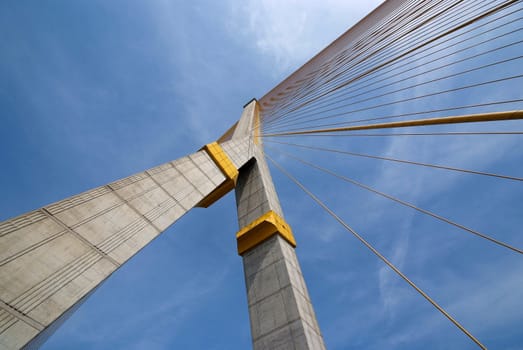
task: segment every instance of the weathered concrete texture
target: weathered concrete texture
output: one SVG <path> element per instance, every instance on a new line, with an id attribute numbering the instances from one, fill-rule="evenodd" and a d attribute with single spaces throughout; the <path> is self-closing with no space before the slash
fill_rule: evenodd
<path id="1" fill-rule="evenodd" d="M 271 210 L 283 218 L 283 215 L 267 164 L 259 147 L 255 145 L 253 147 L 256 158 L 247 163 L 240 171 L 240 175 L 237 182 L 236 193 L 236 199 L 238 214 L 239 227 L 242 228 L 257 219 L 264 214 Z"/>
<path id="2" fill-rule="evenodd" d="M 225 142 L 220 145 L 224 151 L 233 163 L 239 170 L 242 166 L 246 163 L 254 156 L 254 151 L 250 144 L 251 140 L 247 137 L 239 138 L 229 141 Z"/>
<path id="3" fill-rule="evenodd" d="M 301 349 L 325 349 L 323 341 L 295 253 L 294 248 L 278 235 L 274 235 L 263 243 L 243 255 L 243 263 L 248 296 L 249 309 L 254 350 Z"/>
<path id="4" fill-rule="evenodd" d="M 293 247 L 277 234 L 242 255 L 243 259 L 248 297 L 252 336 L 254 349 L 259 350 L 290 349 L 325 349 L 324 344 Z M 273 210 L 281 216 L 281 208 L 265 164 L 263 158 L 250 162 L 241 169 L 236 190 L 238 217 L 240 228 L 245 226 L 268 211 Z M 262 166 L 266 169 L 261 170 Z"/>
<path id="5" fill-rule="evenodd" d="M 253 129 L 255 125 L 255 119 L 258 112 L 257 100 L 253 100 L 245 106 L 241 116 L 232 135 L 232 139 L 238 139 L 247 137 L 251 138 L 253 133 Z"/>
<path id="6" fill-rule="evenodd" d="M 120 266 L 205 197 L 225 180 L 225 177 L 204 150 L 193 154 L 72 197 L 4 222 L 0 224 L 0 349 L 18 349 L 46 329 L 50 329 L 56 321 Z M 234 161 L 239 166 L 247 160 L 246 156 L 236 155 Z"/>
<path id="7" fill-rule="evenodd" d="M 313 349 L 325 349 L 324 344 L 296 256 L 294 248 L 278 234 L 276 234 L 242 254 L 247 289 L 253 346 L 254 350 Z M 236 200 L 240 230 L 271 210 L 283 218 L 282 211 L 263 152 L 262 145 L 251 142 L 248 149 L 255 157 L 240 169 L 236 190 Z M 245 108 L 233 137 L 250 133 L 249 140 L 253 140 L 252 136 L 254 121 L 257 117 L 256 101 L 252 101 Z"/>
<path id="8" fill-rule="evenodd" d="M 232 149 L 247 153 L 247 160 L 250 160 L 241 170 L 236 189 L 236 199 L 238 211 L 238 217 L 240 229 L 244 227 L 264 214 L 271 210 L 283 218 L 283 213 L 273 183 L 268 166 L 265 159 L 261 142 L 257 145 L 253 139 L 255 120 L 258 116 L 257 100 L 253 100 L 245 106 L 233 136 L 233 141 L 241 142 L 241 144 L 236 144 Z M 228 149 L 224 145 L 223 149 Z"/>

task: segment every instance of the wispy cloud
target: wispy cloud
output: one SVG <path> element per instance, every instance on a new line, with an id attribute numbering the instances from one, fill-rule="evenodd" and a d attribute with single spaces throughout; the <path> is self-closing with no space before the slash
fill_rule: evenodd
<path id="1" fill-rule="evenodd" d="M 479 142 L 475 143 L 475 147 L 471 147 L 469 140 L 463 139 L 453 140 L 453 142 L 443 143 L 433 139 L 422 140 L 409 138 L 394 138 L 384 150 L 385 156 L 422 161 L 429 159 L 431 163 L 458 166 L 471 169 L 487 169 L 514 146 L 516 139 L 505 138 L 501 141 L 495 138 L 487 138 Z M 426 206 L 433 198 L 444 193 L 451 193 L 461 183 L 467 180 L 467 176 L 473 176 L 441 170 L 441 176 L 437 176 L 436 172 L 440 171 L 408 165 L 385 166 L 377 175 L 372 185 L 387 193 L 395 195 L 416 205 Z M 413 231 L 412 224 L 415 212 L 412 210 L 405 213 L 401 219 L 401 228 L 398 229 L 393 242 L 393 252 L 389 258 L 401 268 L 409 251 L 409 238 Z M 398 282 L 402 283 L 388 267 L 384 266 L 379 269 L 379 283 L 382 302 L 387 310 L 394 312 L 398 296 L 394 287 Z M 387 206 L 391 203 L 375 201 L 378 206 Z M 386 216 L 387 211 L 385 207 L 378 211 Z M 427 251 L 426 256 L 438 253 Z M 498 157 L 491 151 L 496 149 Z"/>
<path id="2" fill-rule="evenodd" d="M 275 67 L 275 73 L 287 72 L 291 68 L 295 68 L 311 57 L 348 29 L 348 23 L 353 23 L 378 5 L 381 1 L 377 0 L 358 2 L 330 0 L 320 2 L 312 0 L 301 1 L 297 0 L 282 1 L 276 0 L 250 0 L 239 3 L 235 2 L 231 5 L 233 22 L 230 27 L 244 38 L 247 45 L 253 47 Z M 325 26 L 325 20 L 329 20 L 329 25 Z"/>

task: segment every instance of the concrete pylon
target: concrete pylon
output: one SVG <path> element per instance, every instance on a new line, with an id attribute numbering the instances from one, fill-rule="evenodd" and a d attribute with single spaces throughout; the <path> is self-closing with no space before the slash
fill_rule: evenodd
<path id="1" fill-rule="evenodd" d="M 196 153 L 94 189 L 0 223 L 0 350 L 27 349 L 38 348 L 69 315 L 107 278 L 130 258 L 193 207 L 207 207 L 236 187 L 238 218 L 241 230 L 237 233 L 239 254 L 243 257 L 248 296 L 253 343 L 255 349 L 324 349 L 323 342 L 294 250 L 295 242 L 290 228 L 285 222 L 257 134 L 259 126 L 257 101 L 253 100 L 244 109 L 241 119 L 216 142 L 206 145 Z"/>
<path id="2" fill-rule="evenodd" d="M 247 291 L 253 348 L 257 350 L 300 349 L 326 349 L 323 340 L 295 252 L 296 243 L 289 225 L 285 222 L 279 201 L 263 153 L 261 141 L 256 134 L 259 129 L 258 103 L 254 100 L 245 106 L 242 116 L 232 137 L 240 139 L 247 137 L 254 157 L 240 169 L 236 191 L 238 218 L 240 230 L 237 234 L 238 252 L 242 257 Z"/>
<path id="3" fill-rule="evenodd" d="M 209 144 L 196 153 L 97 188 L 0 223 L 0 350 L 7 350 L 39 347 L 56 328 L 107 278 L 125 262 L 194 206 L 207 207 L 234 187 L 239 169 L 252 157 L 247 140 L 236 139 L 225 142 Z"/>

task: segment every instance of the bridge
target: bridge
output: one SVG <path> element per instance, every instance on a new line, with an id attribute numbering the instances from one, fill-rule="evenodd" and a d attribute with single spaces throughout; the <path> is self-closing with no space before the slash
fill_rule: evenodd
<path id="1" fill-rule="evenodd" d="M 297 348 L 323 349 L 330 341 L 322 327 L 321 307 L 351 310 L 347 304 L 309 298 L 293 248 L 297 246 L 298 256 L 307 239 L 316 234 L 324 244 L 315 251 L 318 273 L 348 294 L 355 304 L 369 294 L 379 295 L 375 307 L 387 314 L 399 304 L 417 306 L 402 313 L 417 320 L 416 311 L 430 309 L 431 316 L 408 329 L 451 338 L 446 344 L 458 347 L 508 347 L 518 343 L 518 334 L 497 339 L 498 328 L 488 328 L 490 316 L 517 323 L 521 281 L 517 273 L 523 246 L 519 232 L 521 221 L 521 108 L 522 96 L 521 1 L 387 1 L 268 93 L 247 103 L 238 122 L 220 137 L 205 144 L 193 153 L 95 188 L 1 223 L 1 343 L 6 348 L 37 347 L 64 321 L 121 265 L 195 206 L 201 218 L 234 188 L 238 217 L 235 248 L 243 261 L 252 340 L 254 349 Z M 348 317 L 352 322 L 336 327 L 336 333 L 349 333 L 368 321 L 366 312 Z M 344 266 L 332 267 L 331 254 L 348 255 Z M 352 273 L 372 264 L 367 282 Z M 396 341 L 398 346 L 418 341 L 415 334 Z M 455 291 L 452 283 L 464 280 L 469 289 Z M 357 346 L 354 333 L 342 347 Z M 201 254 L 199 245 L 194 245 L 189 255 Z M 281 206 L 271 180 L 281 196 Z M 205 286 L 195 285 L 196 295 Z M 388 320 L 395 323 L 396 315 L 390 314 Z M 329 274 L 338 267 L 340 275 Z M 222 232 L 204 232 L 210 236 Z"/>

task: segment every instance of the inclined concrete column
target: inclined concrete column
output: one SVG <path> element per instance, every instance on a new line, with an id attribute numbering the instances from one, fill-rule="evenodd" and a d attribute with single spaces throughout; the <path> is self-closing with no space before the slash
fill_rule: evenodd
<path id="1" fill-rule="evenodd" d="M 284 220 L 279 202 L 261 146 L 253 139 L 252 147 L 254 158 L 240 169 L 236 190 L 236 197 L 239 225 L 241 229 L 237 234 L 238 244 L 238 253 L 242 255 L 247 292 L 253 346 L 255 350 L 302 349 L 325 349 L 324 343 L 294 249 L 296 245 L 290 227 Z M 249 125 L 242 129 L 252 133 L 257 121 L 257 101 L 252 101 L 245 108 L 238 126 Z"/>
<path id="2" fill-rule="evenodd" d="M 196 153 L 94 189 L 0 223 L 0 350 L 19 349 L 24 346 L 37 347 L 78 307 L 80 303 L 120 266 L 194 206 L 206 207 L 233 188 L 238 169 L 251 158 L 248 141 L 239 139 L 224 142 L 220 145 L 213 143 Z"/>

